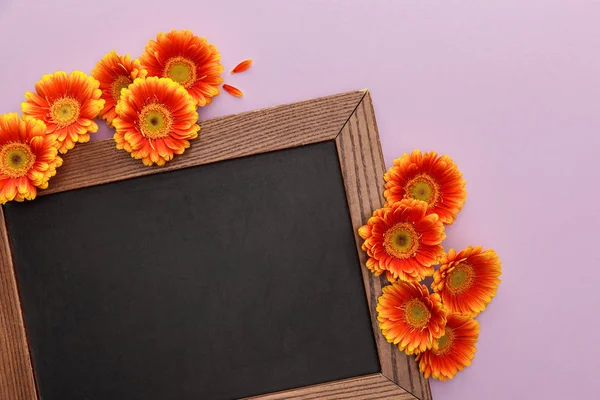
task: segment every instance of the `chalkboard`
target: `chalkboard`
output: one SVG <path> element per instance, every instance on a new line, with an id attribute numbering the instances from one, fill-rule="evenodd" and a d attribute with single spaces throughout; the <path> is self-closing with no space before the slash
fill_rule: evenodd
<path id="1" fill-rule="evenodd" d="M 57 175 L 34 201 L 3 205 L 0 214 L 0 399 L 46 400 L 223 399 L 248 398 L 266 400 L 398 399 L 431 399 L 429 387 L 414 361 L 385 340 L 378 329 L 376 306 L 385 278 L 372 275 L 364 266 L 366 259 L 357 230 L 382 203 L 384 166 L 369 92 L 358 91 L 201 122 L 201 135 L 186 152 L 160 168 L 148 168 L 115 148 L 112 140 L 79 145 L 68 153 Z"/>
<path id="2" fill-rule="evenodd" d="M 379 372 L 379 364 L 371 326 L 335 143 L 327 142 L 202 166 L 46 196 L 34 202 L 7 205 L 6 215 L 41 398 L 51 400 L 88 399 L 231 399 Z"/>

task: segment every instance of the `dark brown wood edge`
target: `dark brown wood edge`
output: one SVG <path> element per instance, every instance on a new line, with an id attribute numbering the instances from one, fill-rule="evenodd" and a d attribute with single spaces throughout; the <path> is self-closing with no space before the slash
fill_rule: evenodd
<path id="1" fill-rule="evenodd" d="M 337 137 L 336 142 L 357 248 L 362 267 L 362 272 L 372 320 L 372 328 L 375 336 L 381 367 L 382 375 L 421 400 L 428 400 L 432 398 L 428 381 L 421 374 L 414 357 L 408 356 L 386 341 L 378 327 L 376 308 L 377 299 L 382 293 L 381 288 L 387 283 L 385 278 L 374 276 L 365 266 L 367 257 L 361 247 L 363 241 L 357 233 L 358 228 L 366 223 L 374 210 L 383 206 L 385 162 L 382 153 L 371 96 L 368 91 Z"/>
<path id="2" fill-rule="evenodd" d="M 373 400 L 377 399 L 398 400 L 413 400 L 414 397 L 379 373 L 375 374 L 319 384 L 275 393 L 247 398 L 246 400 L 341 400 L 347 399 L 358 400 Z"/>
<path id="3" fill-rule="evenodd" d="M 0 206 L 0 400 L 33 400 L 37 399 L 36 387 L 34 377 L 23 320 L 17 286 L 13 268 L 12 257 L 4 215 L 3 208 Z"/>
<path id="4" fill-rule="evenodd" d="M 335 138 L 367 91 L 361 90 L 229 116 L 200 121 L 201 129 L 198 139 L 192 141 L 191 147 L 181 156 L 177 156 L 163 167 L 145 167 L 140 160 L 132 160 L 127 152 L 116 149 L 114 140 L 110 139 L 78 145 L 64 156 L 64 165 L 57 170 L 57 175 L 49 181 L 49 189 L 38 192 L 40 196 L 95 185 L 216 162 L 261 153 L 330 140 Z"/>

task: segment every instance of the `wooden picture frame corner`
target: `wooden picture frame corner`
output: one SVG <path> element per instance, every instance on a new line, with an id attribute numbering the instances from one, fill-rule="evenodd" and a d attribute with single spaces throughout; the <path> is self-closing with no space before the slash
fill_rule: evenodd
<path id="1" fill-rule="evenodd" d="M 116 149 L 112 139 L 78 145 L 64 157 L 64 164 L 50 183 L 49 189 L 39 192 L 40 196 L 109 183 L 122 180 L 316 143 L 331 141 L 335 143 L 359 260 L 381 369 L 377 373 L 250 398 L 254 399 L 275 400 L 290 398 L 299 399 L 412 399 L 431 400 L 431 394 L 428 382 L 422 375 L 414 358 L 406 355 L 385 340 L 378 327 L 376 308 L 377 298 L 386 282 L 384 278 L 373 276 L 365 266 L 367 256 L 361 249 L 362 240 L 356 231 L 368 220 L 374 210 L 383 206 L 383 177 L 385 166 L 370 91 L 363 89 L 354 91 L 200 122 L 201 127 L 200 138 L 181 156 L 177 156 L 163 168 L 145 167 L 139 160 L 132 160 L 126 152 Z M 4 216 L 4 208 L 0 206 L 0 399 L 21 400 L 38 400 L 35 377 L 24 324 L 6 222 Z"/>

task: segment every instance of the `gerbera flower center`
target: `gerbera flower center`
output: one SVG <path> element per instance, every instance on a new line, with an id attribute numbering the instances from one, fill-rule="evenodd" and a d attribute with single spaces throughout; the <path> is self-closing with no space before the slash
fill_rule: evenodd
<path id="1" fill-rule="evenodd" d="M 187 88 L 192 87 L 197 78 L 196 71 L 197 71 L 196 64 L 192 61 L 186 58 L 179 56 L 168 59 L 164 69 L 163 75 L 172 79 Z"/>
<path id="2" fill-rule="evenodd" d="M 419 235 L 412 224 L 403 222 L 404 223 L 399 223 L 393 226 L 384 233 L 384 246 L 388 254 L 397 258 L 403 259 L 411 257 L 416 253 L 419 247 Z"/>
<path id="3" fill-rule="evenodd" d="M 473 267 L 467 264 L 461 263 L 456 266 L 448 275 L 446 279 L 446 284 L 450 293 L 454 295 L 457 295 L 462 293 L 469 289 L 473 285 L 474 277 L 474 272 Z"/>
<path id="4" fill-rule="evenodd" d="M 129 86 L 132 82 L 132 81 L 129 77 L 124 75 L 120 75 L 119 77 L 115 79 L 111 85 L 111 93 L 113 98 L 116 104 L 120 99 L 121 97 L 121 93 L 122 89 L 129 87 Z"/>
<path id="5" fill-rule="evenodd" d="M 163 104 L 153 103 L 152 104 L 146 105 L 139 114 L 139 124 L 142 134 L 149 139 L 156 139 L 169 136 L 173 123 L 173 119 L 169 110 Z"/>
<path id="6" fill-rule="evenodd" d="M 0 173 L 13 178 L 17 178 L 26 175 L 33 165 L 36 158 L 27 144 L 16 142 L 9 142 L 0 148 Z"/>
<path id="7" fill-rule="evenodd" d="M 411 198 L 427 202 L 430 207 L 435 206 L 439 200 L 440 192 L 439 184 L 428 174 L 419 174 L 405 184 L 405 198 Z"/>
<path id="8" fill-rule="evenodd" d="M 438 339 L 437 344 L 437 348 L 434 348 L 433 351 L 436 355 L 442 355 L 448 353 L 452 347 L 455 338 L 455 334 L 453 329 L 447 326 L 446 325 L 445 331 L 443 336 Z"/>
<path id="9" fill-rule="evenodd" d="M 71 97 L 65 96 L 55 101 L 50 108 L 50 113 L 51 119 L 59 128 L 63 128 L 70 125 L 79 119 L 80 111 L 80 106 L 79 102 L 75 99 Z"/>
<path id="10" fill-rule="evenodd" d="M 431 312 L 427 307 L 420 299 L 414 298 L 405 303 L 404 308 L 404 315 L 406 322 L 411 328 L 416 329 L 421 329 L 425 327 L 428 323 L 431 318 Z"/>

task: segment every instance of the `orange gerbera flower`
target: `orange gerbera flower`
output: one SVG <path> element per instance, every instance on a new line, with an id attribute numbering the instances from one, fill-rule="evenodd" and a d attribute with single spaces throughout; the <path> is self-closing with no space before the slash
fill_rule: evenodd
<path id="1" fill-rule="evenodd" d="M 438 214 L 443 224 L 451 224 L 456 218 L 456 214 L 460 211 L 466 200 L 466 184 L 461 172 L 451 158 L 445 155 L 439 156 L 434 152 L 429 152 L 422 154 L 419 150 L 415 150 L 410 154 L 404 154 L 401 158 L 394 160 L 394 164 L 384 176 L 386 182 L 384 195 L 388 204 L 409 198 L 423 201 L 427 204 L 429 211 Z"/>
<path id="2" fill-rule="evenodd" d="M 152 40 L 147 44 L 145 53 L 140 57 L 141 64 L 148 72 L 148 76 L 154 76 L 170 78 L 184 86 L 188 91 L 197 105 L 204 106 L 210 103 L 213 97 L 219 94 L 219 86 L 223 81 L 220 75 L 223 71 L 223 67 L 220 63 L 220 54 L 214 45 L 208 43 L 206 39 L 196 36 L 189 30 L 178 31 L 174 30 L 168 33 L 159 33 L 156 40 Z"/>
<path id="3" fill-rule="evenodd" d="M 59 152 L 65 153 L 74 147 L 77 142 L 83 143 L 89 141 L 90 137 L 89 133 L 98 131 L 98 125 L 93 121 L 104 106 L 105 101 L 101 99 L 101 91 L 97 80 L 79 71 L 74 71 L 68 76 L 66 72 L 60 71 L 53 74 L 44 75 L 41 80 L 36 83 L 36 93 L 30 92 L 25 93 L 27 101 L 22 103 L 23 117 L 26 120 L 33 118 L 41 120 L 46 124 L 48 133 L 56 134 L 59 144 Z"/>
<path id="4" fill-rule="evenodd" d="M 425 378 L 432 377 L 443 381 L 453 378 L 457 372 L 470 365 L 475 355 L 476 349 L 475 345 L 478 339 L 480 329 L 477 321 L 466 316 L 457 314 L 448 314 L 444 335 L 435 341 L 433 348 L 425 351 L 417 355 L 420 371 L 424 373 Z"/>
<path id="5" fill-rule="evenodd" d="M 116 131 L 114 137 L 118 149 L 124 149 L 130 153 L 133 158 L 142 160 L 145 165 L 150 166 L 154 163 L 161 166 L 173 158 L 173 154 L 182 154 L 190 145 L 189 140 L 196 138 L 201 127 L 196 124 L 198 117 L 193 100 L 183 86 L 167 78 L 150 77 L 145 79 L 136 79 L 132 85 L 122 91 L 121 100 L 116 107 L 117 117 L 113 121 Z"/>
<path id="6" fill-rule="evenodd" d="M 44 189 L 48 187 L 48 180 L 56 174 L 56 169 L 62 164 L 62 160 L 58 155 L 56 135 L 46 133 L 47 127 L 42 121 L 35 119 L 24 121 L 15 113 L 0 115 L 0 205 L 12 200 L 21 201 L 32 200 L 36 197 L 37 188 Z"/>
<path id="7" fill-rule="evenodd" d="M 502 273 L 501 264 L 498 256 L 494 250 L 490 249 L 483 251 L 481 246 L 474 247 L 470 246 L 458 253 L 452 248 L 441 260 L 441 267 L 435 272 L 432 289 L 441 295 L 442 300 L 451 312 L 467 314 L 471 316 L 475 316 L 485 309 L 487 305 L 495 295 L 500 282 L 499 277 Z"/>
<path id="8" fill-rule="evenodd" d="M 413 282 L 396 282 L 383 288 L 383 294 L 379 297 L 377 307 L 379 326 L 388 342 L 398 345 L 399 349 L 409 354 L 421 352 L 432 347 L 433 341 L 443 335 L 446 322 L 446 311 L 442 304 L 440 297 L 436 294 L 430 294 L 426 286 Z"/>
<path id="9" fill-rule="evenodd" d="M 436 214 L 427 214 L 427 204 L 416 200 L 406 199 L 375 211 L 366 225 L 359 228 L 358 233 L 365 240 L 361 248 L 369 255 L 366 265 L 375 275 L 380 275 L 385 271 L 389 280 L 420 281 L 425 277 L 433 274 L 434 270 L 433 265 L 437 264 L 443 253 L 443 248 L 440 244 L 446 236 L 444 232 L 444 227 Z"/>
<path id="10" fill-rule="evenodd" d="M 112 122 L 117 116 L 115 108 L 121 96 L 121 90 L 128 87 L 137 78 L 144 78 L 147 73 L 138 60 L 131 60 L 129 55 L 120 56 L 113 50 L 105 55 L 92 71 L 92 76 L 100 82 L 100 88 L 102 91 L 102 98 L 106 101 L 104 107 L 100 112 L 99 116 L 107 121 L 108 125 L 111 126 Z"/>

